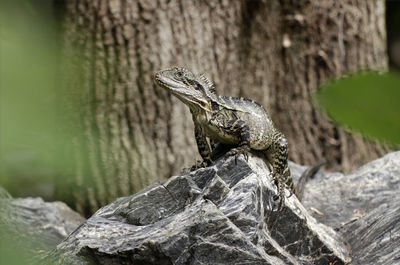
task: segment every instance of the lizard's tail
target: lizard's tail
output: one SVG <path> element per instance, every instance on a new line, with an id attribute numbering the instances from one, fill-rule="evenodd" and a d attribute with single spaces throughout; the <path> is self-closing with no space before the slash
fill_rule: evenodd
<path id="1" fill-rule="evenodd" d="M 318 163 L 312 166 L 311 166 L 304 171 L 300 177 L 296 187 L 294 188 L 293 180 L 291 184 L 292 185 L 293 185 L 295 195 L 296 195 L 300 202 L 302 199 L 304 194 L 305 186 L 308 180 L 312 178 L 318 171 L 321 167 L 327 163 L 328 162 L 324 159 Z"/>

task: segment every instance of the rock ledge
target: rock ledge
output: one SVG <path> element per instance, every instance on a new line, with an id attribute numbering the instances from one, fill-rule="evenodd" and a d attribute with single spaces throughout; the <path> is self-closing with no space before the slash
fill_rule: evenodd
<path id="1" fill-rule="evenodd" d="M 195 171 L 185 175 L 175 176 L 164 183 L 153 185 L 132 196 L 121 198 L 99 210 L 57 247 L 57 251 L 52 254 L 60 264 L 227 264 L 343 264 L 349 261 L 346 252 L 346 248 L 339 236 L 334 230 L 316 221 L 305 209 L 295 196 L 288 197 L 282 212 L 277 211 L 277 203 L 272 199 L 277 192 L 268 169 L 260 158 L 250 155 L 248 162 L 240 158 L 236 166 L 234 158 L 222 159 L 213 166 Z"/>

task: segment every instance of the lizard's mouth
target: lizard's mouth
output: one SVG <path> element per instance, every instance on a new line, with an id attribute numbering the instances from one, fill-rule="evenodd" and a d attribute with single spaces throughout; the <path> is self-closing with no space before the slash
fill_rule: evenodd
<path id="1" fill-rule="evenodd" d="M 196 105 L 202 107 L 200 108 L 205 108 L 205 107 L 208 103 L 201 98 L 201 96 L 197 95 L 192 90 L 188 89 L 187 85 L 172 78 L 167 77 L 163 75 L 160 73 L 156 73 L 155 75 L 155 79 L 156 83 L 162 87 L 167 89 L 168 90 L 177 97 L 184 102 L 188 103 L 190 105 Z"/>
<path id="2" fill-rule="evenodd" d="M 156 83 L 163 87 L 168 89 L 172 91 L 176 90 L 185 89 L 185 86 L 180 82 L 174 80 L 174 79 L 166 77 L 159 73 L 156 73 L 155 78 Z"/>

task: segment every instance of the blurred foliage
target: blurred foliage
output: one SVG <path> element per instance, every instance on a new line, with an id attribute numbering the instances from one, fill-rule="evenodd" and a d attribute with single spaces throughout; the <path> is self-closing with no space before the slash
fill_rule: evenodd
<path id="1" fill-rule="evenodd" d="M 14 196 L 22 196 L 39 194 L 45 197 L 51 196 L 52 192 L 51 181 L 54 169 L 52 162 L 55 145 L 55 130 L 57 126 L 56 109 L 56 90 L 57 53 L 56 44 L 57 36 L 55 24 L 50 12 L 42 12 L 44 8 L 48 8 L 52 1 L 2 1 L 0 8 L 0 23 L 1 27 L 0 44 L 0 161 L 0 184 Z"/>
<path id="2" fill-rule="evenodd" d="M 52 0 L 0 0 L 0 185 L 15 197 L 39 196 L 49 200 L 53 200 L 54 190 L 54 177 L 66 177 L 65 172 L 72 167 L 72 159 L 66 159 L 66 155 L 61 155 L 67 144 L 71 141 L 62 130 L 64 118 L 59 103 L 64 96 L 59 82 L 59 40 L 58 23 L 54 16 L 54 4 Z M 34 246 L 39 244 L 44 238 L 31 237 L 21 229 L 15 230 L 0 222 L 0 264 L 28 264 L 36 253 Z M 6 232 L 7 228 L 14 231 Z"/>
<path id="3" fill-rule="evenodd" d="M 399 103 L 400 97 L 400 75 L 392 72 L 383 74 L 377 73 L 363 73 L 343 78 L 335 82 L 328 84 L 319 91 L 317 98 L 320 103 L 330 116 L 339 123 L 344 126 L 362 133 L 367 136 L 396 144 L 400 144 L 400 107 Z"/>

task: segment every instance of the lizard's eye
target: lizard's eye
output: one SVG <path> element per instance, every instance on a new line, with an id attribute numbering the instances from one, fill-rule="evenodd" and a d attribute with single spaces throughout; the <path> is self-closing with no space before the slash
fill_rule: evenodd
<path id="1" fill-rule="evenodd" d="M 195 89 L 197 90 L 201 90 L 201 86 L 200 85 L 196 83 L 194 86 Z"/>
<path id="2" fill-rule="evenodd" d="M 175 77 L 179 79 L 180 79 L 184 77 L 184 73 L 181 71 L 179 71 L 175 73 Z"/>

